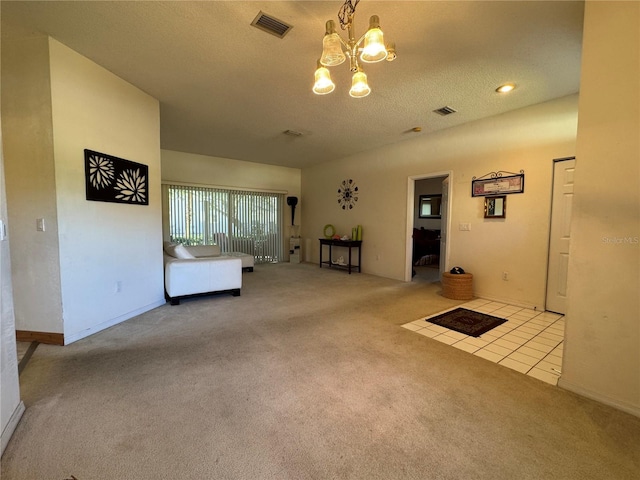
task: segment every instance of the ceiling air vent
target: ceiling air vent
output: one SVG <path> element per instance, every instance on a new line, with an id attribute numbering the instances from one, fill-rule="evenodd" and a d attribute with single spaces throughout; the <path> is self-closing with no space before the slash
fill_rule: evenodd
<path id="1" fill-rule="evenodd" d="M 283 38 L 293 27 L 283 22 L 260 11 L 251 24 L 253 26 L 278 37 Z"/>
<path id="2" fill-rule="evenodd" d="M 444 116 L 457 112 L 456 110 L 451 107 L 447 106 L 434 110 L 434 112 L 442 116 Z"/>

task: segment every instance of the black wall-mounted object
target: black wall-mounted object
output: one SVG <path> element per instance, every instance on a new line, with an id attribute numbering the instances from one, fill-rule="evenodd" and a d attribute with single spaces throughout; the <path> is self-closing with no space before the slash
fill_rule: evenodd
<path id="1" fill-rule="evenodd" d="M 289 196 L 291 197 L 287 197 L 287 205 L 291 206 L 291 225 L 294 225 L 295 209 L 296 206 L 298 202 L 298 198 L 294 196 Z"/>
<path id="2" fill-rule="evenodd" d="M 139 205 L 149 205 L 148 166 L 128 160 L 91 150 L 85 148 L 84 153 L 85 160 L 86 200 Z"/>

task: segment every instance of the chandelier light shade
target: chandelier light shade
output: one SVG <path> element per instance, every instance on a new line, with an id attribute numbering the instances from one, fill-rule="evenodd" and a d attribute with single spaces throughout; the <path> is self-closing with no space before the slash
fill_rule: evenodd
<path id="1" fill-rule="evenodd" d="M 361 69 L 355 73 L 352 78 L 352 86 L 349 92 L 350 97 L 359 98 L 365 97 L 371 93 L 371 90 L 368 84 L 366 75 Z"/>
<path id="2" fill-rule="evenodd" d="M 315 72 L 315 82 L 313 88 L 313 92 L 319 95 L 322 95 L 330 93 L 335 89 L 335 85 L 331 79 L 329 70 L 325 67 L 318 60 L 318 67 Z"/>
<path id="3" fill-rule="evenodd" d="M 341 39 L 337 32 L 335 30 L 335 23 L 330 19 L 326 24 L 326 32 L 323 41 L 323 52 L 320 61 L 322 65 L 329 66 L 335 66 L 343 63 L 346 59 L 346 57 L 342 50 Z"/>
<path id="4" fill-rule="evenodd" d="M 366 32 L 364 40 L 364 46 L 360 58 L 364 62 L 369 63 L 373 63 L 381 61 L 387 58 L 387 50 L 384 43 L 383 33 L 379 26 L 379 17 L 375 15 L 370 18 L 370 23 L 369 30 Z"/>
<path id="5" fill-rule="evenodd" d="M 395 44 L 385 45 L 383 32 L 380 27 L 379 17 L 375 15 L 370 17 L 369 28 L 365 34 L 356 40 L 353 27 L 356 6 L 360 0 L 346 0 L 338 14 L 339 21 L 342 29 L 348 31 L 348 38 L 346 42 L 336 31 L 335 22 L 331 20 L 327 21 L 323 43 L 323 50 L 315 74 L 315 81 L 312 91 L 319 95 L 330 93 L 336 88 L 330 77 L 329 71 L 326 67 L 330 67 L 342 64 L 348 56 L 350 72 L 353 72 L 352 85 L 349 94 L 355 98 L 361 98 L 367 96 L 371 91 L 367 81 L 367 77 L 358 62 L 372 63 L 384 60 L 393 61 L 396 57 Z"/>

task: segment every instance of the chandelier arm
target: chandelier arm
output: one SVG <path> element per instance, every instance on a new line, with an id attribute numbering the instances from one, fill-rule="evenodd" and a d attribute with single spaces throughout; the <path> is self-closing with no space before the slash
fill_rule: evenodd
<path id="1" fill-rule="evenodd" d="M 356 42 L 354 31 L 355 27 L 354 26 L 355 8 L 353 13 L 348 16 L 348 24 L 347 22 L 349 40 L 347 45 L 349 50 L 354 57 L 357 56 L 358 50 L 363 42 L 366 36 L 368 30 L 364 32 Z"/>
<path id="2" fill-rule="evenodd" d="M 346 42 L 339 34 L 338 37 L 340 43 L 345 47 L 346 53 L 350 60 L 350 71 L 354 73 L 358 71 L 359 66 L 357 58 L 358 54 L 358 50 L 365 38 L 366 32 L 356 41 L 354 37 L 353 30 L 353 20 L 352 16 L 349 16 L 348 29 L 349 38 Z"/>
<path id="3" fill-rule="evenodd" d="M 354 28 L 354 16 L 353 14 L 348 16 L 347 29 L 349 39 L 349 43 L 355 40 Z"/>
<path id="4" fill-rule="evenodd" d="M 367 33 L 366 31 L 358 40 L 354 45 L 355 47 L 359 48 L 360 46 L 363 42 L 366 36 L 366 32 Z"/>
<path id="5" fill-rule="evenodd" d="M 350 71 L 353 73 L 357 72 L 359 67 L 357 56 L 357 51 L 356 53 L 355 47 L 354 49 L 350 51 L 349 55 L 350 63 Z"/>
<path id="6" fill-rule="evenodd" d="M 339 34 L 338 37 L 341 43 L 347 50 L 348 51 L 350 51 L 351 48 L 348 42 L 346 42 Z"/>

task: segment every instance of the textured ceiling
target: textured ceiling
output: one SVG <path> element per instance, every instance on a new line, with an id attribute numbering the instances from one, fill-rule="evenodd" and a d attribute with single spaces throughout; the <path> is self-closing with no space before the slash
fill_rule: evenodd
<path id="1" fill-rule="evenodd" d="M 349 98 L 350 74 L 346 63 L 331 69 L 336 91 L 322 97 L 312 94 L 313 73 L 320 54 L 326 19 L 336 20 L 342 1 L 223 1 L 125 2 L 75 1 L 15 2 L 1 1 L 2 36 L 40 32 L 49 35 L 158 99 L 161 107 L 161 147 L 165 149 L 300 168 L 401 141 L 441 129 L 578 92 L 579 87 L 583 2 L 559 1 L 528 2 L 524 1 L 361 1 L 356 8 L 355 27 L 358 36 L 365 32 L 370 15 L 378 15 L 387 41 L 396 41 L 398 59 L 364 66 L 373 92 L 364 99 Z M 294 27 L 282 40 L 249 25 L 261 10 Z M 510 80 L 519 86 L 509 95 L 496 94 L 495 87 Z M 443 118 L 432 111 L 447 104 L 458 112 Z M 298 138 L 283 134 L 287 129 L 303 133 Z M 415 126 L 423 127 L 421 134 L 410 131 Z"/>

